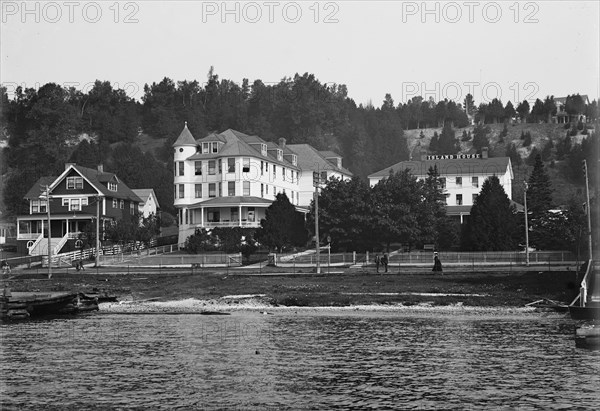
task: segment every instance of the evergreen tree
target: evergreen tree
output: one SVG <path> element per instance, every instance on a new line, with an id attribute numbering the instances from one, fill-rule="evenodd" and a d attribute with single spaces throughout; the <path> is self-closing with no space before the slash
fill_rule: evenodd
<path id="1" fill-rule="evenodd" d="M 514 208 L 500 183 L 498 177 L 492 176 L 483 183 L 481 191 L 471 209 L 470 216 L 465 225 L 462 241 L 463 250 L 486 251 L 505 251 L 517 249 L 518 243 L 517 238 L 518 226 Z"/>
<path id="2" fill-rule="evenodd" d="M 423 200 L 419 212 L 418 224 L 420 229 L 419 238 L 422 243 L 432 243 L 439 247 L 440 233 L 445 222 L 446 216 L 446 207 L 445 196 L 443 192 L 443 184 L 436 166 L 429 168 L 427 177 L 423 182 Z"/>
<path id="3" fill-rule="evenodd" d="M 529 104 L 526 99 L 522 101 L 524 102 L 519 103 L 516 110 L 520 117 L 521 121 L 525 121 L 527 117 L 529 114 L 530 108 Z"/>
<path id="4" fill-rule="evenodd" d="M 505 114 L 507 121 L 511 121 L 514 116 L 516 115 L 516 111 L 511 101 L 508 101 L 505 107 Z"/>
<path id="5" fill-rule="evenodd" d="M 527 196 L 528 212 L 535 218 L 541 217 L 551 208 L 552 202 L 552 191 L 550 179 L 544 168 L 544 166 L 540 155 L 536 155 L 532 173 L 529 178 L 528 183 Z"/>
<path id="6" fill-rule="evenodd" d="M 511 162 L 513 166 L 518 166 L 520 165 L 522 161 L 514 143 L 510 143 L 507 147 L 506 149 L 506 153 L 505 155 L 511 159 Z"/>
<path id="7" fill-rule="evenodd" d="M 483 147 L 489 147 L 489 141 L 487 136 L 491 130 L 490 130 L 489 126 L 484 126 L 480 124 L 474 128 L 473 133 L 474 133 L 473 140 L 473 148 L 477 150 L 478 153 L 481 153 Z"/>
<path id="8" fill-rule="evenodd" d="M 552 148 L 553 150 L 554 145 L 551 138 L 549 138 L 549 140 L 545 143 L 541 153 L 542 160 L 546 162 L 550 161 L 552 153 Z"/>
<path id="9" fill-rule="evenodd" d="M 437 131 L 435 131 L 430 141 L 429 147 L 429 151 L 432 153 L 437 154 L 439 151 L 439 139 Z"/>
<path id="10" fill-rule="evenodd" d="M 530 131 L 528 131 L 523 134 L 522 135 L 523 143 L 523 147 L 526 147 L 532 144 L 532 139 Z"/>
<path id="11" fill-rule="evenodd" d="M 437 154 L 456 154 L 460 149 L 460 144 L 458 140 L 455 135 L 455 131 L 449 123 L 444 125 L 441 135 L 439 137 Z"/>
<path id="12" fill-rule="evenodd" d="M 567 134 L 567 136 L 563 139 L 559 140 L 559 141 L 556 145 L 556 154 L 557 160 L 562 160 L 567 156 L 569 155 L 572 147 L 571 137 Z"/>

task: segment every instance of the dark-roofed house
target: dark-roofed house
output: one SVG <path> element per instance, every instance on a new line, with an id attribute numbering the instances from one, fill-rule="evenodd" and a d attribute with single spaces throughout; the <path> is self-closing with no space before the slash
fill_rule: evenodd
<path id="1" fill-rule="evenodd" d="M 197 228 L 232 227 L 259 227 L 267 209 L 275 199 L 277 193 L 284 193 L 299 212 L 307 212 L 314 190 L 312 183 L 314 171 L 324 172 L 329 176 L 336 173 L 351 176 L 350 172 L 333 164 L 333 158 L 338 163 L 337 154 L 333 153 L 331 162 L 309 145 L 286 145 L 286 139 L 280 138 L 277 143 L 268 142 L 257 136 L 252 136 L 230 129 L 195 140 L 186 124 L 174 144 L 174 205 L 179 211 L 179 244 L 183 243 Z"/>
<path id="2" fill-rule="evenodd" d="M 98 213 L 102 224 L 120 219 L 125 215 L 136 214 L 141 200 L 136 194 L 113 173 L 105 172 L 101 165 L 94 169 L 79 166 L 73 163 L 66 163 L 64 172 L 59 177 L 41 177 L 28 192 L 24 198 L 29 201 L 29 214 L 17 217 L 17 245 L 20 252 L 38 255 L 48 253 L 48 241 L 41 241 L 48 236 L 48 206 L 46 196 L 46 187 L 50 195 L 50 228 L 52 253 L 56 254 L 75 249 L 75 242 L 79 234 L 90 224 L 95 224 L 95 219 Z"/>
<path id="3" fill-rule="evenodd" d="M 421 161 L 403 161 L 367 176 L 372 187 L 389 175 L 391 171 L 398 172 L 407 169 L 419 179 L 426 179 L 430 168 L 437 167 L 438 173 L 442 179 L 446 197 L 446 213 L 450 216 L 457 216 L 463 223 L 463 217 L 470 215 L 470 210 L 476 197 L 479 193 L 483 182 L 489 177 L 494 175 L 498 177 L 508 197 L 512 200 L 512 184 L 513 174 L 511 162 L 509 157 L 499 157 L 489 158 L 485 147 L 482 154 L 432 155 L 421 153 Z"/>

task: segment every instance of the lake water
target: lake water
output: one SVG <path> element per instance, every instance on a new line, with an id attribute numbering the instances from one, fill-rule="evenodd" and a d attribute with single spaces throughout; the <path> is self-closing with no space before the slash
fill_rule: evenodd
<path id="1" fill-rule="evenodd" d="M 600 409 L 600 352 L 575 347 L 574 334 L 575 323 L 567 317 L 555 314 L 408 314 L 400 312 L 291 312 L 262 315 L 257 312 L 235 312 L 230 316 L 97 314 L 83 317 L 1 324 L 1 409 L 224 409 L 372 409 L 377 408 L 414 409 Z"/>

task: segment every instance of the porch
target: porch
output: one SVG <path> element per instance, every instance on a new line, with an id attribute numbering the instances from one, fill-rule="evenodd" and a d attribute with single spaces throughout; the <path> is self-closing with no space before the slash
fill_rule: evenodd
<path id="1" fill-rule="evenodd" d="M 95 230 L 95 216 L 85 215 L 65 215 L 61 216 L 52 216 L 50 222 L 50 245 L 53 254 L 59 254 L 66 244 L 71 244 L 70 248 L 74 248 L 75 242 L 81 234 L 91 230 Z M 17 247 L 19 252 L 31 255 L 48 255 L 48 220 L 41 215 L 32 215 L 17 218 Z"/>

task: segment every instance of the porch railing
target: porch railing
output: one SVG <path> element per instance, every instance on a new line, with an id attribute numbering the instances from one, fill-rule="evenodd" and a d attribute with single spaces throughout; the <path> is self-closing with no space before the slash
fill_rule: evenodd
<path id="1" fill-rule="evenodd" d="M 247 221 L 240 221 L 236 220 L 234 221 L 229 221 L 209 222 L 205 222 L 204 225 L 198 224 L 197 228 L 205 227 L 203 228 L 229 227 L 246 227 L 253 228 L 260 227 L 260 222 L 255 221 L 251 222 Z"/>
<path id="2" fill-rule="evenodd" d="M 70 237 L 69 233 L 67 233 L 57 242 L 53 250 L 53 254 L 58 254 L 59 252 L 66 243 Z"/>
<path id="3" fill-rule="evenodd" d="M 40 233 L 33 243 L 28 249 L 30 256 L 44 237 L 43 233 Z"/>

